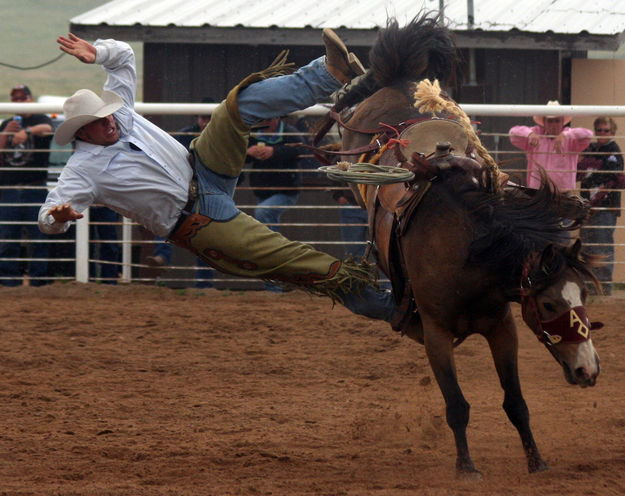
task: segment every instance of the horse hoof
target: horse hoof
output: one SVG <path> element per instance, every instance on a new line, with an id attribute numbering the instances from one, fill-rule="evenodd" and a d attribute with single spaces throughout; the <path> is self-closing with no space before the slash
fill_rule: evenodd
<path id="1" fill-rule="evenodd" d="M 482 481 L 483 477 L 482 473 L 476 469 L 464 471 L 457 471 L 456 475 L 456 479 L 459 480 L 469 482 L 477 482 Z"/>
<path id="2" fill-rule="evenodd" d="M 543 460 L 539 460 L 538 462 L 532 463 L 528 465 L 529 473 L 535 473 L 542 472 L 548 470 L 548 465 Z"/>

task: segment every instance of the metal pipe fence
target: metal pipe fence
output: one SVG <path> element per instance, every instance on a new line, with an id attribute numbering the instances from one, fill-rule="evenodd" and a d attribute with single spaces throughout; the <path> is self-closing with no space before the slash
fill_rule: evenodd
<path id="1" fill-rule="evenodd" d="M 184 288 L 198 282 L 210 283 L 223 289 L 245 287 L 260 288 L 263 282 L 244 282 L 239 278 L 219 273 L 199 282 L 194 273 L 205 269 L 192 256 L 179 254 L 168 267 L 156 268 L 146 263 L 145 258 L 160 241 L 152 238 L 136 224 L 125 218 L 112 222 L 90 220 L 89 212 L 85 212 L 85 217 L 75 222 L 69 234 L 61 237 L 47 236 L 40 241 L 23 236 L 18 239 L 0 236 L 0 265 L 16 264 L 21 267 L 19 281 L 13 277 L 0 274 L 0 284 L 13 283 L 29 283 L 30 276 L 26 267 L 33 262 L 46 262 L 55 267 L 48 275 L 40 278 L 46 282 L 67 281 L 114 283 L 155 283 Z M 367 228 L 366 221 L 346 225 L 339 220 L 340 211 L 360 211 L 358 206 L 336 204 L 330 194 L 346 188 L 340 185 L 327 183 L 318 171 L 309 164 L 309 168 L 269 169 L 243 169 L 244 175 L 266 172 L 279 173 L 296 173 L 302 176 L 302 184 L 295 188 L 266 186 L 272 190 L 296 191 L 300 196 L 298 203 L 291 206 L 268 206 L 263 208 L 280 208 L 285 210 L 285 219 L 269 226 L 288 233 L 288 237 L 340 256 L 346 244 L 364 246 L 366 240 L 346 240 L 341 238 L 341 229 L 347 227 Z M 483 132 L 480 136 L 492 138 L 497 146 L 489 151 L 500 164 L 507 173 L 521 177 L 525 175 L 525 151 L 503 148 L 499 146 L 510 137 L 506 132 Z M 4 190 L 15 189 L 48 190 L 57 179 L 63 164 L 54 162 L 47 168 L 19 168 L 25 171 L 47 170 L 49 179 L 46 185 L 0 185 L 0 212 L 22 208 L 39 208 L 40 204 L 3 202 L 1 197 Z M 617 287 L 625 284 L 625 265 L 625 254 L 620 249 L 625 246 L 625 225 L 616 225 L 616 238 L 612 246 L 616 248 L 615 277 L 608 283 Z M 542 113 L 570 115 L 578 109 L 570 106 L 559 108 L 540 106 L 506 106 L 507 115 L 534 115 Z M 169 105 L 166 112 L 160 107 L 147 107 L 147 113 L 210 114 L 214 105 L 210 104 Z M 240 210 L 252 215 L 257 206 L 252 192 L 261 188 L 244 183 L 237 187 L 235 199 Z M 592 106 L 583 109 L 582 115 L 625 115 L 625 107 Z M 108 226 L 116 231 L 117 239 L 93 239 L 92 230 L 99 226 Z M 34 243 L 48 244 L 53 254 L 44 258 L 32 256 L 31 249 Z M 501 106 L 472 106 L 480 109 L 469 109 L 480 115 L 504 115 Z M 37 226 L 37 218 L 28 221 L 0 220 L 0 228 L 4 232 L 5 226 Z M 20 256 L 3 257 L 1 246 L 20 244 Z M 117 260 L 103 258 L 102 253 L 107 245 L 116 246 L 120 255 Z M 0 114 L 8 105 L 15 107 L 28 105 L 29 112 L 41 111 L 30 106 L 39 104 L 0 104 Z M 103 276 L 105 266 L 116 268 L 116 275 L 112 277 Z M 306 114 L 316 116 L 324 114 L 326 107 L 320 107 Z M 50 152 L 65 154 L 66 159 L 72 151 L 52 148 Z M 622 206 L 618 208 L 598 207 L 594 211 L 622 210 Z M 0 174 L 6 171 L 15 171 L 16 167 L 0 167 Z M 611 226 L 595 225 L 588 229 L 603 229 Z M 592 243 L 587 246 L 607 246 L 602 243 Z M 302 159 L 311 159 L 311 154 L 298 157 Z M 0 153 L 12 151 L 0 149 Z M 50 111 L 48 103 L 44 110 Z"/>

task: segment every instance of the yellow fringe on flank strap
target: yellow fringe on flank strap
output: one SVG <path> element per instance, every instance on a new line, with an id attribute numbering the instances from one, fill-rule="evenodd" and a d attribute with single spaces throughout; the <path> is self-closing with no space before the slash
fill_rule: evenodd
<path id="1" fill-rule="evenodd" d="M 414 95 L 415 102 L 414 107 L 421 113 L 430 113 L 434 115 L 442 113 L 447 113 L 456 117 L 468 136 L 469 142 L 473 147 L 478 155 L 482 158 L 496 188 L 499 184 L 498 177 L 500 173 L 496 163 L 482 144 L 474 129 L 468 116 L 453 100 L 442 98 L 439 81 L 435 79 L 434 82 L 426 79 L 418 83 Z"/>

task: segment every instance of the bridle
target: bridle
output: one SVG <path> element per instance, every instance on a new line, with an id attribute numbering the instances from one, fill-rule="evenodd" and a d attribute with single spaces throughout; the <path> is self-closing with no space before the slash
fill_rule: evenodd
<path id="1" fill-rule="evenodd" d="M 590 331 L 602 328 L 604 323 L 598 322 L 590 322 L 584 306 L 570 307 L 554 319 L 546 321 L 540 319 L 536 297 L 536 291 L 533 290 L 531 277 L 527 274 L 530 264 L 526 264 L 521 282 L 521 297 L 522 315 L 538 339 L 542 343 L 553 353 L 552 346 L 558 344 L 578 344 L 590 340 Z M 529 325 L 525 316 L 531 317 L 536 326 Z"/>

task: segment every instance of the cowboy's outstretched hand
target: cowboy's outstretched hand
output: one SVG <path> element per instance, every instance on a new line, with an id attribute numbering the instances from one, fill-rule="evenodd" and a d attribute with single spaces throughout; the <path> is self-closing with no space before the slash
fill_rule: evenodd
<path id="1" fill-rule="evenodd" d="M 67 222 L 73 220 L 79 219 L 83 217 L 83 215 L 74 210 L 68 202 L 64 204 L 58 205 L 53 207 L 48 211 L 48 215 L 50 215 L 54 218 L 56 222 Z"/>
<path id="2" fill-rule="evenodd" d="M 93 45 L 69 32 L 68 37 L 60 36 L 56 39 L 60 46 L 59 48 L 66 53 L 75 57 L 82 62 L 92 64 L 95 62 L 96 54 L 96 49 Z"/>

